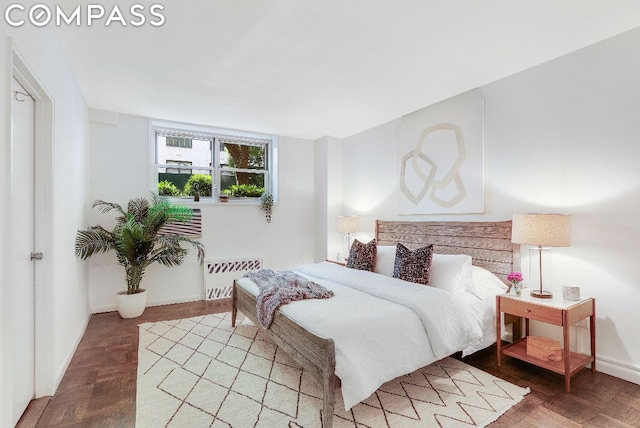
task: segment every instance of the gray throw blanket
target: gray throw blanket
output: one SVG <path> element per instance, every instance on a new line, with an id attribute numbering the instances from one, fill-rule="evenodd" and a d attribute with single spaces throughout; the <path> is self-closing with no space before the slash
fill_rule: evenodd
<path id="1" fill-rule="evenodd" d="M 256 301 L 256 307 L 258 319 L 264 328 L 268 328 L 272 323 L 275 311 L 282 305 L 295 301 L 306 299 L 322 299 L 331 297 L 335 294 L 324 287 L 302 277 L 291 271 L 275 271 L 268 269 L 263 269 L 258 271 L 253 271 L 246 274 L 245 277 L 249 278 L 259 287 L 259 291 Z"/>

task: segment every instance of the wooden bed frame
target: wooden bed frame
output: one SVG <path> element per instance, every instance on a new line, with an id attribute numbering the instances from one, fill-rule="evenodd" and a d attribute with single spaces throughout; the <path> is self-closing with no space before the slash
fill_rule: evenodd
<path id="1" fill-rule="evenodd" d="M 414 222 L 384 221 L 376 220 L 376 245 L 395 245 L 400 242 L 411 248 L 433 244 L 435 253 L 446 254 L 466 254 L 472 256 L 474 265 L 484 267 L 504 280 L 510 271 L 520 269 L 520 254 L 519 245 L 511 243 L 511 221 L 495 222 Z M 332 428 L 335 402 L 335 390 L 340 381 L 335 374 L 335 344 L 332 338 L 321 338 L 306 330 L 280 312 L 276 311 L 272 324 L 265 332 L 270 339 L 317 379 L 323 390 L 323 410 L 322 419 L 324 428 Z M 234 327 L 238 309 L 255 324 L 259 324 L 256 314 L 256 297 L 237 285 L 234 280 L 232 299 L 232 324 Z"/>

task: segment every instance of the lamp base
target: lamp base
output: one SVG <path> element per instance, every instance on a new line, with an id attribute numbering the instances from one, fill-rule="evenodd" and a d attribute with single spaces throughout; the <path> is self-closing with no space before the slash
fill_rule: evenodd
<path id="1" fill-rule="evenodd" d="M 530 290 L 530 295 L 537 298 L 548 299 L 553 297 L 553 293 L 549 291 L 542 290 Z"/>

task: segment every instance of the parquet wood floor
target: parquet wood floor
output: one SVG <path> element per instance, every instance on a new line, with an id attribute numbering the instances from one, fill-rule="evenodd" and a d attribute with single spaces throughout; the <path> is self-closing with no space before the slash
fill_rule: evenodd
<path id="1" fill-rule="evenodd" d="M 122 319 L 117 312 L 104 313 L 92 315 L 84 335 L 54 396 L 50 399 L 39 420 L 35 426 L 44 428 L 63 427 L 111 427 L 116 428 L 135 427 L 135 411 L 138 346 L 138 323 L 185 318 L 211 313 L 228 311 L 230 307 L 230 299 L 223 301 L 196 302 L 162 306 L 148 307 L 141 317 L 133 319 Z M 22 420 L 28 415 L 29 409 Z M 26 428 L 34 425 L 25 425 Z"/>
<path id="2" fill-rule="evenodd" d="M 134 427 L 135 415 L 138 333 L 138 323 L 176 319 L 229 310 L 229 301 L 218 302 L 196 302 L 147 308 L 142 317 L 132 320 L 122 320 L 117 313 L 96 314 L 92 316 L 83 338 L 55 395 L 50 398 L 36 400 L 22 419 L 18 427 Z M 521 386 L 531 387 L 531 393 L 520 403 L 492 424 L 490 428 L 571 427 L 640 427 L 640 386 L 602 373 L 592 373 L 586 368 L 572 378 L 571 394 L 564 393 L 564 380 L 562 376 L 509 357 L 503 357 L 502 367 L 498 368 L 496 364 L 495 345 L 463 359 L 466 363 Z M 33 413 L 43 407 L 43 411 L 37 423 Z"/>

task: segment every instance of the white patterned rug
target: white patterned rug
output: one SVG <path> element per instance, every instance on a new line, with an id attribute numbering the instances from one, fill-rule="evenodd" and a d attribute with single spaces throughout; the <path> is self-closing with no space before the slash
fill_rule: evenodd
<path id="1" fill-rule="evenodd" d="M 251 322 L 245 319 L 234 329 L 230 324 L 230 312 L 179 320 L 140 324 L 136 428 L 157 427 L 234 427 L 321 427 L 322 391 L 315 381 L 281 350 L 269 342 Z M 446 358 L 436 363 L 385 384 L 367 399 L 345 413 L 341 397 L 337 391 L 334 427 L 437 427 L 484 426 L 495 420 L 521 400 L 529 391 L 451 358 Z"/>

